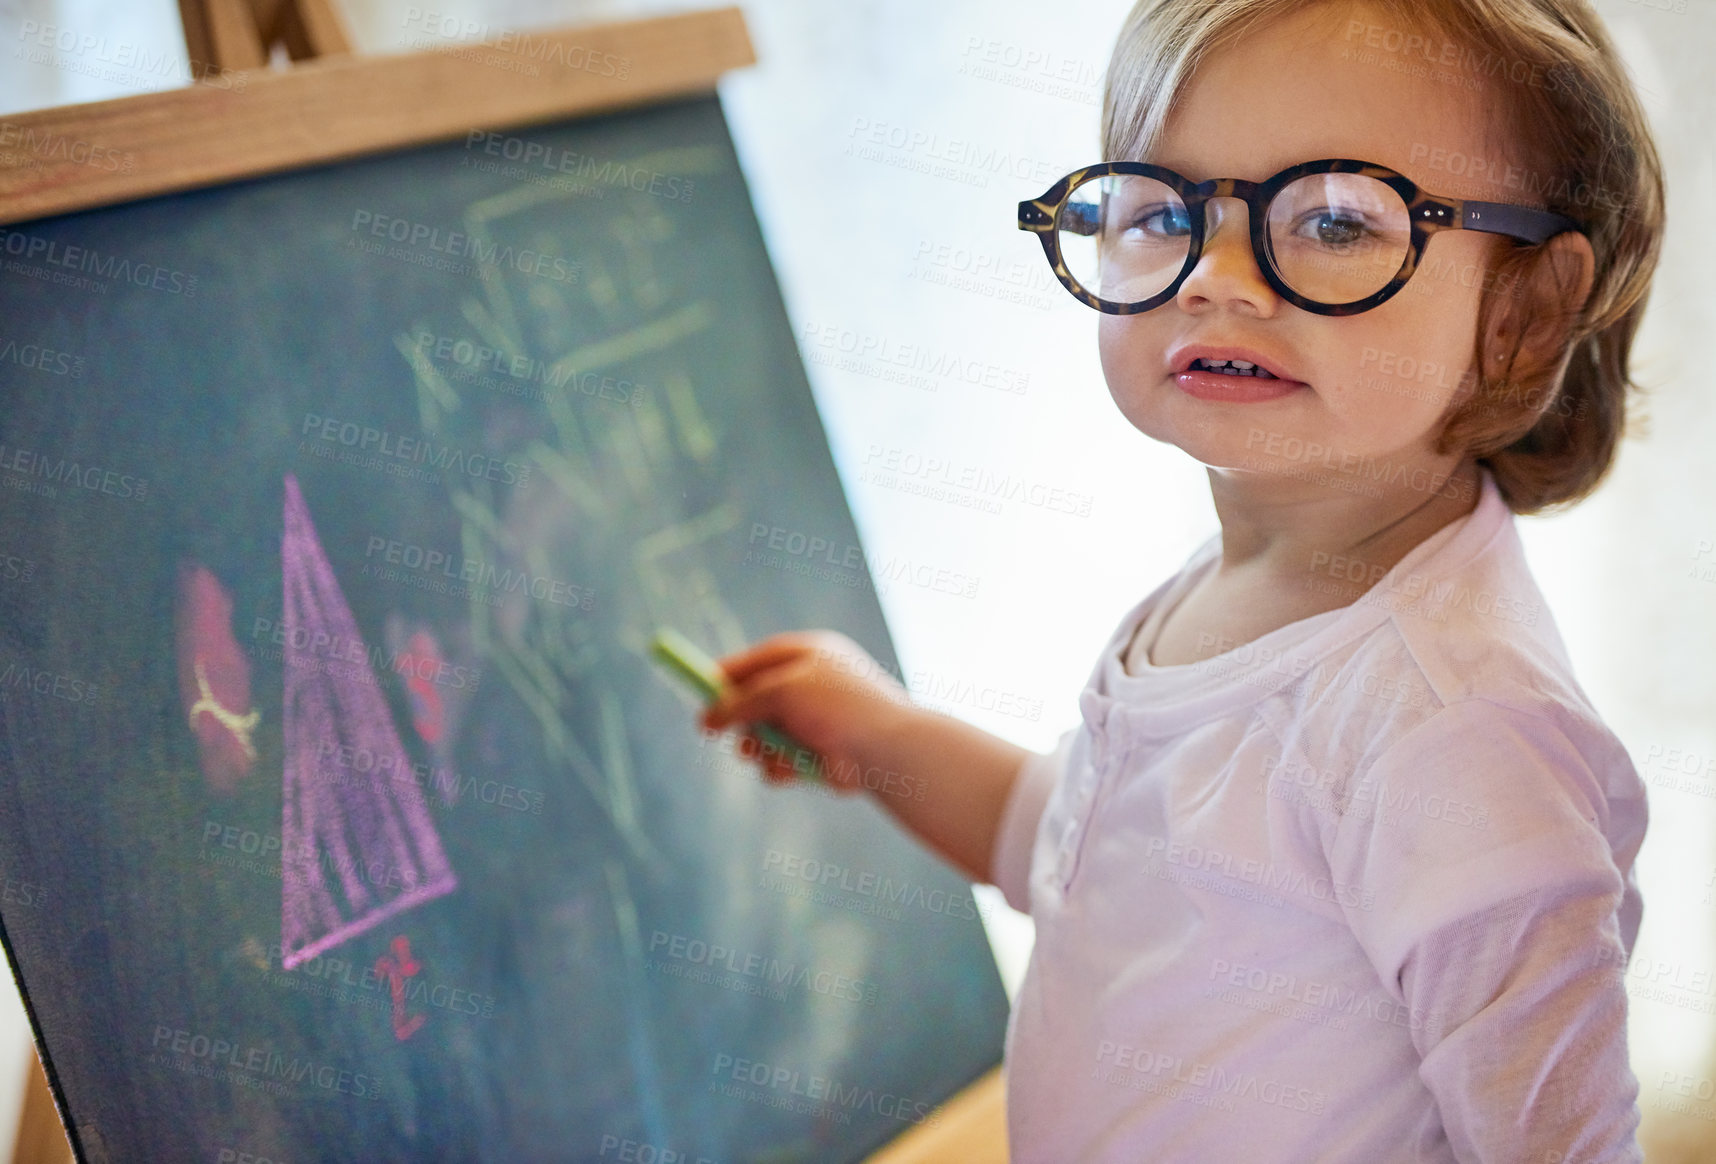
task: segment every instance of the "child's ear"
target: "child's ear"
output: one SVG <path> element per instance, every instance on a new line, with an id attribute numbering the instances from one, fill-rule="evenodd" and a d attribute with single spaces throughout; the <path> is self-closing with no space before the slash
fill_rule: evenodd
<path id="1" fill-rule="evenodd" d="M 1490 374 L 1505 370 L 1529 375 L 1557 365 L 1564 353 L 1571 330 L 1581 315 L 1594 283 L 1595 257 L 1588 237 L 1570 230 L 1545 241 L 1532 255 L 1515 257 L 1504 252 L 1493 292 L 1501 298 L 1488 331 L 1483 349 Z"/>

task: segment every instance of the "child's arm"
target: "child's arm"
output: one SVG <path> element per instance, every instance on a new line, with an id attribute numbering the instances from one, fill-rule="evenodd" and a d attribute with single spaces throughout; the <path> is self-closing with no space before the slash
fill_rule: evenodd
<path id="1" fill-rule="evenodd" d="M 1472 698 L 1443 709 L 1380 757 L 1365 776 L 1378 810 L 1342 818 L 1329 851 L 1333 879 L 1364 890 L 1346 910 L 1348 922 L 1382 978 L 1404 1005 L 1400 1014 L 1422 1059 L 1417 1074 L 1435 1097 L 1452 1152 L 1461 1161 L 1564 1161 L 1637 1162 L 1638 1082 L 1629 1065 L 1623 969 L 1640 921 L 1639 898 L 1628 869 L 1643 837 L 1647 812 L 1642 788 L 1617 740 L 1609 747 L 1586 726 L 1577 727 L 1581 746 L 1547 716 Z"/>
<path id="2" fill-rule="evenodd" d="M 913 705 L 906 690 L 852 640 L 831 631 L 779 633 L 718 661 L 732 685 L 702 716 L 705 727 L 716 730 L 758 721 L 770 722 L 818 753 L 828 786 L 847 791 L 866 790 L 910 831 L 974 881 L 989 882 L 997 829 L 1014 780 L 1029 752 L 967 723 Z M 797 779 L 790 758 L 770 749 L 763 752 L 766 778 L 777 784 Z"/>

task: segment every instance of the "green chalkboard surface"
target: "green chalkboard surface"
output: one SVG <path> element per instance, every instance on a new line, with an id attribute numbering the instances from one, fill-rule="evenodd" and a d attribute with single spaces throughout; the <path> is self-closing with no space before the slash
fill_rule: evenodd
<path id="1" fill-rule="evenodd" d="M 935 1114 L 939 1103 L 1000 1059 L 1007 1004 L 968 885 L 902 835 L 869 799 L 763 786 L 728 744 L 702 740 L 690 699 L 648 657 L 650 634 L 669 623 L 716 655 L 783 628 L 838 627 L 898 670 L 877 603 L 717 99 L 708 95 L 11 226 L 0 230 L 0 923 L 82 1160 L 850 1161 Z"/>

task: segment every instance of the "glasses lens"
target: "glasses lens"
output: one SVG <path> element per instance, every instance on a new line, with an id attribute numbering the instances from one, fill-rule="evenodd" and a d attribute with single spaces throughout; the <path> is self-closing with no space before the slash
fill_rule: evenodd
<path id="1" fill-rule="evenodd" d="M 1173 189 L 1152 178 L 1136 175 L 1110 175 L 1089 179 L 1074 189 L 1057 218 L 1057 241 L 1066 268 L 1081 288 L 1107 301 L 1126 304 L 1148 300 L 1168 288 L 1184 266 L 1190 245 L 1190 226 L 1187 208 Z"/>
<path id="2" fill-rule="evenodd" d="M 1356 173 L 1325 173 L 1305 176 L 1292 182 L 1277 195 L 1269 209 L 1269 238 L 1273 257 L 1284 281 L 1297 293 L 1320 303 L 1339 305 L 1359 301 L 1379 292 L 1398 274 L 1411 247 L 1410 213 L 1402 197 L 1384 181 Z"/>

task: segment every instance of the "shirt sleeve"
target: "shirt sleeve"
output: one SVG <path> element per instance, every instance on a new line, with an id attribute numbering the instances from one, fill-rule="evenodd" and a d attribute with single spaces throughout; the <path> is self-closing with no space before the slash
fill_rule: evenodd
<path id="1" fill-rule="evenodd" d="M 1029 874 L 1036 833 L 1049 797 L 1064 772 L 1072 742 L 1079 728 L 1064 732 L 1051 754 L 1029 753 L 1018 771 L 1000 820 L 992 855 L 991 882 L 1000 889 L 1009 905 L 1022 912 L 1029 913 Z"/>
<path id="2" fill-rule="evenodd" d="M 1348 921 L 1386 987 L 1408 1011 L 1410 1035 L 1421 1058 L 1418 1075 L 1436 1099 L 1450 1147 L 1461 1162 L 1540 1161 L 1643 1162 L 1636 1140 L 1638 1084 L 1628 1061 L 1623 973 L 1628 953 L 1617 918 L 1630 878 L 1617 866 L 1605 829 L 1613 810 L 1602 783 L 1566 734 L 1547 718 L 1481 700 L 1470 700 L 1442 709 L 1387 748 L 1360 783 L 1369 811 L 1343 815 L 1330 849 L 1331 874 L 1368 892 L 1343 896 Z"/>

